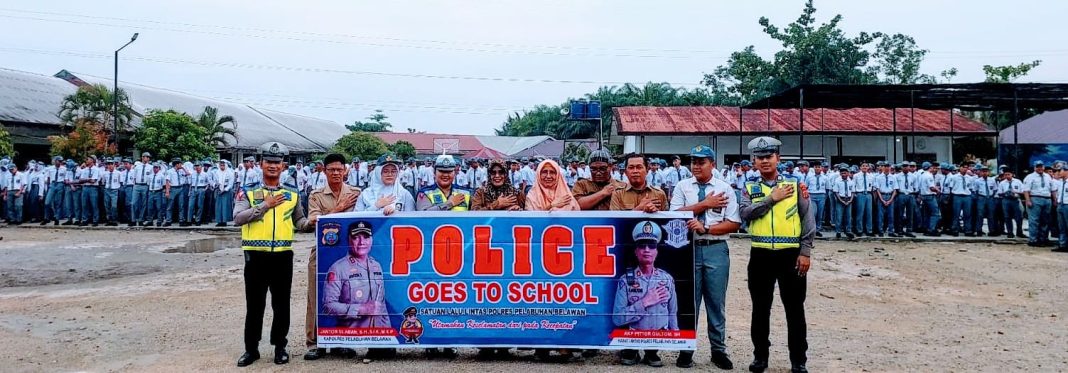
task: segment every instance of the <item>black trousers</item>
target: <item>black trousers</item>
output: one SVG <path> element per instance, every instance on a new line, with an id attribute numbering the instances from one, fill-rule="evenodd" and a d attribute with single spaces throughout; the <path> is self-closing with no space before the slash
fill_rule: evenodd
<path id="1" fill-rule="evenodd" d="M 791 364 L 805 364 L 807 360 L 807 331 L 804 307 L 807 282 L 806 277 L 799 276 L 796 267 L 799 249 L 772 250 L 752 247 L 748 267 L 748 286 L 753 306 L 752 313 L 751 336 L 754 347 L 754 359 L 767 361 L 770 347 L 769 333 L 770 313 L 777 281 L 786 317 L 788 332 L 788 342 Z"/>
<path id="2" fill-rule="evenodd" d="M 246 302 L 247 306 L 244 330 L 244 340 L 246 352 L 252 352 L 257 351 L 262 332 L 267 292 L 271 292 L 271 307 L 274 315 L 270 335 L 270 343 L 278 348 L 284 348 L 288 342 L 286 337 L 290 326 L 290 299 L 293 269 L 293 251 L 271 252 L 244 251 L 245 265 L 244 273 Z"/>

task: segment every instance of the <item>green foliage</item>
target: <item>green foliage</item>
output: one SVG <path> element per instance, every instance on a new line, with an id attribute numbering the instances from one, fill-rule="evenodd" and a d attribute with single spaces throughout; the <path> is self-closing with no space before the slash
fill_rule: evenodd
<path id="1" fill-rule="evenodd" d="M 108 132 L 103 129 L 104 125 L 88 119 L 77 119 L 71 132 L 65 135 L 48 136 L 48 140 L 51 144 L 50 154 L 80 160 L 92 155 L 112 155 L 117 153 L 116 144 L 108 142 Z"/>
<path id="2" fill-rule="evenodd" d="M 228 136 L 237 139 L 237 125 L 233 117 L 229 115 L 219 116 L 217 108 L 207 106 L 197 118 L 196 122 L 198 126 L 202 128 L 204 136 L 202 141 L 212 147 L 226 147 L 230 145 Z"/>
<path id="3" fill-rule="evenodd" d="M 413 144 L 404 140 L 400 140 L 395 143 L 387 145 L 388 150 L 392 152 L 401 159 L 407 159 L 416 155 L 416 149 Z"/>
<path id="4" fill-rule="evenodd" d="M 577 142 L 570 142 L 565 144 L 565 147 L 561 159 L 565 162 L 570 162 L 571 160 L 582 161 L 588 160 L 590 151 L 588 147 L 585 144 Z"/>
<path id="5" fill-rule="evenodd" d="M 1037 67 L 1041 64 L 1041 60 L 1036 60 L 1029 63 L 1022 63 L 1018 65 L 993 66 L 989 65 L 983 65 L 983 71 L 986 76 L 986 82 L 991 83 L 1011 83 L 1022 77 L 1027 75 L 1032 69 Z"/>
<path id="6" fill-rule="evenodd" d="M 351 125 L 345 125 L 350 131 L 367 132 L 389 132 L 392 126 L 391 123 L 387 122 L 388 117 L 380 110 L 375 110 L 375 113 L 366 118 L 368 122 L 356 121 Z"/>
<path id="7" fill-rule="evenodd" d="M 356 132 L 354 131 L 339 138 L 331 151 L 344 155 L 349 159 L 353 159 L 353 157 L 358 157 L 362 160 L 376 159 L 382 154 L 389 150 L 385 142 L 373 134 L 365 132 Z"/>
<path id="8" fill-rule="evenodd" d="M 920 73 L 920 66 L 928 50 L 919 48 L 912 37 L 901 34 L 895 34 L 882 38 L 876 47 L 876 51 L 872 56 L 877 63 L 876 70 L 880 73 L 882 82 L 893 84 L 935 83 L 936 79 L 932 76 Z"/>
<path id="9" fill-rule="evenodd" d="M 873 55 L 866 48 L 877 39 L 885 38 L 885 34 L 861 32 L 856 37 L 848 37 L 839 26 L 842 16 L 837 14 L 829 22 L 817 25 L 814 15 L 816 11 L 812 0 L 808 0 L 802 13 L 797 20 L 783 28 L 773 25 L 767 17 L 761 17 L 758 22 L 768 36 L 780 42 L 783 47 L 770 61 L 759 56 L 752 45 L 732 54 L 726 65 L 717 67 L 713 73 L 705 75 L 703 82 L 715 92 L 733 97 L 743 102 L 749 102 L 800 84 L 871 84 L 879 82 L 879 68 L 867 66 Z M 895 60 L 898 77 L 905 76 L 916 53 L 914 45 L 909 49 L 911 38 L 891 36 L 884 46 L 887 57 Z M 921 59 L 925 51 L 919 54 Z"/>
<path id="10" fill-rule="evenodd" d="M 0 127 L 0 155 L 5 155 L 14 156 L 14 149 L 10 134 L 1 124 Z"/>
<path id="11" fill-rule="evenodd" d="M 109 131 L 113 128 L 113 92 L 101 84 L 80 87 L 75 93 L 65 97 L 61 105 L 59 117 L 63 124 L 73 126 L 85 121 L 101 124 Z M 128 97 L 124 90 L 117 90 L 119 117 L 119 130 L 126 130 L 133 115 L 133 111 L 130 106 Z"/>
<path id="12" fill-rule="evenodd" d="M 631 84 L 625 84 L 621 86 L 603 86 L 593 93 L 586 94 L 584 98 L 588 100 L 600 100 L 602 109 L 602 122 L 606 136 L 611 124 L 612 108 L 623 106 L 685 106 L 727 104 L 727 96 L 715 94 L 706 89 L 694 89 L 676 88 L 667 83 L 654 83 L 650 82 L 641 87 Z M 568 120 L 559 112 L 569 104 L 567 102 L 557 105 L 539 105 L 528 111 L 509 115 L 507 119 L 495 133 L 500 136 L 540 136 L 545 135 L 560 139 L 595 138 L 598 134 L 596 125 L 590 122 L 574 121 Z"/>
<path id="13" fill-rule="evenodd" d="M 214 148 L 206 142 L 205 130 L 190 115 L 172 110 L 163 111 L 159 110 L 152 110 L 142 119 L 142 126 L 136 130 L 133 137 L 136 148 L 152 151 L 156 158 L 168 161 L 175 157 L 179 157 L 187 160 L 205 158 L 215 154 Z"/>

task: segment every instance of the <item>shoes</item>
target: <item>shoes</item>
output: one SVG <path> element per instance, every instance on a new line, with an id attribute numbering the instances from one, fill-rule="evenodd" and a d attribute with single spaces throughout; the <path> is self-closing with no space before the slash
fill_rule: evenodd
<path id="1" fill-rule="evenodd" d="M 846 233 L 847 238 L 850 240 L 853 240 L 857 237 L 852 233 Z"/>
<path id="2" fill-rule="evenodd" d="M 168 227 L 172 226 L 172 223 L 171 222 L 167 222 L 162 225 L 164 227 Z"/>
<path id="3" fill-rule="evenodd" d="M 623 350 L 620 354 L 620 361 L 622 365 L 627 366 L 632 366 L 637 364 L 639 356 L 637 350 Z"/>
<path id="4" fill-rule="evenodd" d="M 735 367 L 727 354 L 723 352 L 716 352 L 712 352 L 711 361 L 717 368 L 724 370 L 731 370 Z"/>
<path id="5" fill-rule="evenodd" d="M 1068 252 L 1068 246 L 1063 246 L 1061 247 L 1057 247 L 1052 249 L 1051 251 L 1054 252 Z"/>
<path id="6" fill-rule="evenodd" d="M 115 222 L 109 222 L 104 225 L 106 226 L 115 226 L 119 225 Z"/>
<path id="7" fill-rule="evenodd" d="M 816 237 L 823 237 L 823 234 L 822 233 L 817 231 L 816 233 Z"/>
<path id="8" fill-rule="evenodd" d="M 285 350 L 284 348 L 278 348 L 275 350 L 274 363 L 277 365 L 287 364 L 289 362 L 290 358 L 289 354 Z"/>
<path id="9" fill-rule="evenodd" d="M 214 226 L 219 227 L 225 227 L 228 225 L 225 223 L 218 223 Z"/>
<path id="10" fill-rule="evenodd" d="M 73 220 L 67 220 L 67 221 L 61 224 L 61 225 L 66 226 L 74 225 L 74 224 Z"/>
<path id="11" fill-rule="evenodd" d="M 443 348 L 442 351 L 442 357 L 446 358 L 447 359 L 454 359 L 458 357 L 456 350 L 453 348 Z"/>
<path id="12" fill-rule="evenodd" d="M 676 367 L 683 368 L 691 368 L 694 366 L 693 357 L 694 351 L 680 351 L 679 355 L 675 363 Z"/>
<path id="13" fill-rule="evenodd" d="M 323 349 L 316 348 L 312 348 L 307 351 L 303 356 L 304 361 L 305 360 L 316 360 L 320 359 L 323 355 Z"/>
<path id="14" fill-rule="evenodd" d="M 43 226 L 47 224 L 49 222 L 47 221 L 41 221 L 39 225 Z"/>
<path id="15" fill-rule="evenodd" d="M 1019 237 L 1026 237 L 1023 233 L 1022 229 L 1018 230 L 1017 229 L 1016 236 Z"/>
<path id="16" fill-rule="evenodd" d="M 127 224 L 128 227 L 132 227 L 137 226 L 137 223 L 132 221 Z"/>
<path id="17" fill-rule="evenodd" d="M 55 226 L 61 225 L 60 224 L 59 220 L 54 220 L 53 223 L 54 227 Z"/>
<path id="18" fill-rule="evenodd" d="M 797 365 L 793 365 L 791 371 L 791 373 L 808 373 L 806 366 L 803 364 L 799 364 Z"/>
<path id="19" fill-rule="evenodd" d="M 761 373 L 765 371 L 768 367 L 768 362 L 765 360 L 761 360 L 757 359 L 752 362 L 748 367 L 750 372 Z"/>
<path id="20" fill-rule="evenodd" d="M 160 227 L 164 224 L 163 223 L 161 220 L 160 222 L 156 222 L 155 225 L 156 227 Z"/>
<path id="21" fill-rule="evenodd" d="M 651 367 L 663 367 L 662 359 L 658 356 L 658 352 L 655 350 L 647 350 L 642 360 L 643 363 Z"/>
<path id="22" fill-rule="evenodd" d="M 836 233 L 835 238 L 837 239 L 841 239 L 842 237 L 841 233 Z"/>
<path id="23" fill-rule="evenodd" d="M 237 361 L 237 367 L 243 367 L 247 366 L 251 364 L 260 358 L 260 354 L 257 352 L 245 352 Z"/>
<path id="24" fill-rule="evenodd" d="M 937 233 L 931 233 L 927 232 L 929 233 L 923 233 L 923 236 L 928 237 L 940 237 L 941 235 Z"/>
<path id="25" fill-rule="evenodd" d="M 479 348 L 476 357 L 476 359 L 484 361 L 492 360 L 496 357 L 496 353 L 495 349 L 491 348 Z"/>
<path id="26" fill-rule="evenodd" d="M 893 238 L 898 238 L 902 236 L 901 234 L 895 233 L 891 232 L 893 233 L 888 233 L 887 236 Z"/>
<path id="27" fill-rule="evenodd" d="M 84 227 L 89 225 L 88 222 L 83 221 L 78 223 L 77 222 L 77 226 L 79 226 Z"/>
<path id="28" fill-rule="evenodd" d="M 1016 236 L 1012 233 L 1008 233 L 1007 236 L 1007 238 L 1012 239 L 1014 239 Z"/>
<path id="29" fill-rule="evenodd" d="M 968 232 L 970 233 L 965 233 L 964 236 L 969 237 L 976 237 L 976 234 L 974 233 Z"/>
<path id="30" fill-rule="evenodd" d="M 906 231 L 903 235 L 906 237 L 911 238 L 916 238 L 916 237 L 913 233 L 907 232 Z"/>

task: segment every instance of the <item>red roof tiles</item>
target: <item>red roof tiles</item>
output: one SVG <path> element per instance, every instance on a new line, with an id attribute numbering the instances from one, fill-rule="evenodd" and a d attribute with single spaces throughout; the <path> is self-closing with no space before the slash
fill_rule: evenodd
<path id="1" fill-rule="evenodd" d="M 800 111 L 796 109 L 773 109 L 769 111 L 760 109 L 742 109 L 741 114 L 738 107 L 716 106 L 695 106 L 691 107 L 615 107 L 613 111 L 620 135 L 672 135 L 695 134 L 701 135 L 751 133 L 797 133 L 800 128 Z M 893 111 L 889 109 L 805 109 L 804 114 L 804 133 L 845 133 L 886 134 L 895 132 Z M 996 133 L 984 124 L 955 113 L 952 122 L 948 111 L 914 109 L 915 122 L 911 121 L 912 113 L 909 109 L 896 109 L 896 132 L 901 133 L 917 132 L 927 134 L 992 134 Z M 744 128 L 739 130 L 739 115 L 744 120 Z"/>

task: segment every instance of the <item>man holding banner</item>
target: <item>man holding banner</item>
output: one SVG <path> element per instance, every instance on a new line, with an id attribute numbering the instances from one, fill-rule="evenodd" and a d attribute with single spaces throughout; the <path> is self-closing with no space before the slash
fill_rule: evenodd
<path id="1" fill-rule="evenodd" d="M 750 371 L 759 373 L 767 369 L 770 344 L 769 337 L 769 317 L 775 289 L 777 282 L 785 312 L 788 331 L 788 344 L 793 373 L 807 373 L 807 342 L 804 306 L 806 287 L 806 275 L 810 267 L 810 258 L 815 230 L 814 216 L 805 187 L 792 177 L 780 175 L 778 171 L 780 141 L 770 137 L 758 137 L 748 144 L 761 177 L 745 183 L 740 206 L 740 217 L 748 222 L 752 243 L 748 273 L 748 285 L 753 305 L 752 313 L 751 336 L 754 347 L 754 360 L 749 367 Z"/>
<path id="2" fill-rule="evenodd" d="M 691 211 L 697 216 L 686 224 L 695 235 L 694 244 L 695 257 L 694 261 L 696 314 L 700 312 L 702 300 L 705 304 L 712 363 L 721 369 L 733 370 L 733 364 L 728 355 L 725 344 L 726 322 L 725 302 L 730 269 L 729 251 L 727 241 L 729 234 L 738 231 L 741 221 L 738 212 L 738 203 L 733 189 L 727 182 L 714 178 L 716 154 L 710 146 L 698 145 L 690 150 L 692 177 L 679 181 L 672 196 L 670 211 Z M 679 368 L 689 368 L 693 366 L 693 351 L 682 351 L 676 363 Z"/>

